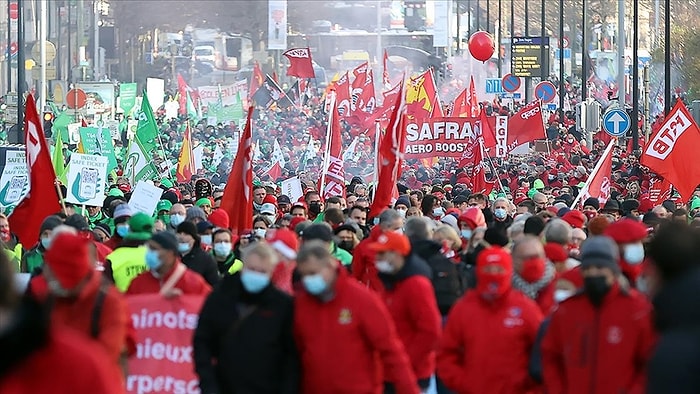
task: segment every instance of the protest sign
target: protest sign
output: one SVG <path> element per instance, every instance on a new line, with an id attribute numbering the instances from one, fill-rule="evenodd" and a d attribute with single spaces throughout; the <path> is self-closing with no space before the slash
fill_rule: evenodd
<path id="1" fill-rule="evenodd" d="M 408 123 L 406 127 L 406 142 L 405 157 L 409 159 L 441 157 L 462 157 L 466 149 L 477 140 L 480 135 L 480 124 L 478 118 L 431 118 L 429 119 L 418 119 L 416 123 Z"/>
<path id="2" fill-rule="evenodd" d="M 126 380 L 126 393 L 199 393 L 199 383 L 194 371 L 192 345 L 192 337 L 198 321 L 198 314 L 205 298 L 202 296 L 186 295 L 168 299 L 159 294 L 147 294 L 127 297 L 132 323 L 138 339 L 135 356 L 130 358 L 128 368 L 129 374 Z"/>
<path id="3" fill-rule="evenodd" d="M 92 206 L 102 206 L 105 196 L 104 192 L 107 179 L 107 169 L 109 160 L 106 156 L 72 153 L 70 159 L 67 180 L 68 183 L 66 201 L 74 204 Z"/>
<path id="4" fill-rule="evenodd" d="M 123 111 L 127 117 L 136 104 L 137 88 L 137 83 L 121 83 L 120 86 L 120 107 Z"/>
<path id="5" fill-rule="evenodd" d="M 114 148 L 111 131 L 108 127 L 100 126 L 96 127 L 82 127 L 79 129 L 80 137 L 80 150 L 86 154 L 104 156 L 108 159 L 108 172 L 117 167 L 117 163 Z M 97 124 L 101 125 L 104 123 L 100 120 Z"/>
<path id="6" fill-rule="evenodd" d="M 289 197 L 291 201 L 296 201 L 303 196 L 303 191 L 301 183 L 298 177 L 292 177 L 281 182 L 281 189 L 283 194 Z"/>
<path id="7" fill-rule="evenodd" d="M 0 147 L 0 165 L 2 165 L 2 175 L 0 175 L 0 207 L 3 208 L 11 207 L 19 203 L 29 190 L 29 182 L 26 158 L 26 154 L 23 148 L 15 147 Z"/>
<path id="8" fill-rule="evenodd" d="M 135 189 L 133 190 L 131 198 L 128 203 L 133 210 L 144 213 L 152 216 L 163 192 L 163 189 L 157 187 L 150 183 L 143 181 L 139 181 L 136 185 Z"/>
<path id="9" fill-rule="evenodd" d="M 74 145 L 78 144 L 80 141 L 80 134 L 79 130 L 81 126 L 81 123 L 72 123 L 67 125 L 68 135 L 67 143 Z"/>
<path id="10" fill-rule="evenodd" d="M 221 104 L 225 106 L 237 104 L 237 96 L 240 92 L 240 97 L 247 97 L 247 84 L 246 80 L 241 80 L 230 85 L 212 86 L 202 86 L 198 88 L 199 99 L 202 105 L 207 107 L 218 102 L 221 97 Z"/>
<path id="11" fill-rule="evenodd" d="M 165 80 L 158 78 L 147 78 L 146 89 L 146 95 L 151 107 L 154 111 L 161 107 L 164 103 L 165 89 Z"/>
<path id="12" fill-rule="evenodd" d="M 86 103 L 84 108 L 89 116 L 90 115 L 102 114 L 103 119 L 112 119 L 115 111 L 115 98 L 114 85 L 110 82 L 94 82 L 90 83 L 78 83 L 77 86 L 85 92 L 87 97 Z"/>

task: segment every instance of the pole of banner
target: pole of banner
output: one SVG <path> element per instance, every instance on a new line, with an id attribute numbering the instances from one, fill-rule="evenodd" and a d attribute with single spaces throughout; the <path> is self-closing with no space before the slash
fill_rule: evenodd
<path id="1" fill-rule="evenodd" d="M 377 186 L 378 179 L 379 165 L 379 151 L 378 153 L 379 145 L 379 141 L 381 133 L 381 129 L 380 121 L 376 119 L 375 124 L 375 134 L 374 153 L 375 151 L 374 160 L 373 183 L 375 191 Z"/>
<path id="2" fill-rule="evenodd" d="M 328 121 L 326 133 L 326 141 L 325 139 L 326 146 L 324 154 L 323 166 L 322 170 L 320 183 L 319 188 L 319 192 L 322 198 L 324 193 L 326 178 L 326 174 L 330 160 L 330 141 L 332 128 L 333 118 L 336 114 L 336 94 L 333 89 L 330 93 L 330 101 Z"/>
<path id="3" fill-rule="evenodd" d="M 579 192 L 577 196 L 571 205 L 569 209 L 574 209 L 580 200 L 583 195 L 588 191 L 590 184 L 599 171 L 605 159 L 611 152 L 617 141 L 617 138 L 612 138 L 608 145 L 599 159 L 596 165 L 586 181 L 583 188 Z"/>
<path id="4" fill-rule="evenodd" d="M 63 212 L 66 213 L 66 210 L 65 199 L 62 192 L 60 188 L 60 183 L 58 179 L 56 178 L 54 182 L 55 187 L 58 195 L 59 196 L 59 200 L 62 207 Z"/>
<path id="5" fill-rule="evenodd" d="M 480 139 L 479 143 L 481 148 L 483 152 L 487 152 L 485 156 L 491 168 L 491 170 L 496 177 L 496 181 L 500 187 L 501 191 L 505 194 L 507 194 L 505 188 L 499 179 L 497 169 L 493 163 L 491 158 L 488 154 L 489 149 L 485 148 L 483 148 L 483 143 Z"/>

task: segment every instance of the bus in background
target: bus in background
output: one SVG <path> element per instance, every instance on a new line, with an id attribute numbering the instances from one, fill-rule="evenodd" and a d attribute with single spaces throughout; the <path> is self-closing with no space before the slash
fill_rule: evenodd
<path id="1" fill-rule="evenodd" d="M 252 41 L 248 38 L 237 35 L 231 35 L 221 34 L 214 38 L 214 56 L 215 62 L 214 64 L 217 69 L 232 71 L 237 71 L 251 62 L 253 58 L 253 48 Z"/>

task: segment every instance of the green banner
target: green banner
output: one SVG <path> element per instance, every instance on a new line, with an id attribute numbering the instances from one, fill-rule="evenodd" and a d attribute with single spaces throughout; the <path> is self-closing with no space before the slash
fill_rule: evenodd
<path id="1" fill-rule="evenodd" d="M 79 129 L 81 142 L 80 143 L 80 151 L 85 154 L 104 156 L 108 158 L 108 164 L 107 171 L 108 173 L 117 167 L 117 162 L 114 150 L 113 142 L 111 136 L 110 129 L 106 127 L 81 127 Z"/>
<path id="2" fill-rule="evenodd" d="M 145 93 L 144 93 L 140 112 L 136 118 L 138 120 L 138 124 L 136 132 L 136 136 L 138 137 L 140 144 L 145 152 L 150 152 L 156 149 L 157 145 L 157 140 L 158 128 L 154 116 L 154 114 L 147 97 Z"/>
<path id="3" fill-rule="evenodd" d="M 120 86 L 120 106 L 124 113 L 124 117 L 128 116 L 131 112 L 136 103 L 137 89 L 137 83 L 121 83 Z"/>

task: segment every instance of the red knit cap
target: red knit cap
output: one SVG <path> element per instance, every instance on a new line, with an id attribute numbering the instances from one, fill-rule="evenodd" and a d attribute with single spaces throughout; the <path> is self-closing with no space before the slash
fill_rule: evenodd
<path id="1" fill-rule="evenodd" d="M 57 280 L 64 289 L 73 289 L 91 272 L 92 268 L 90 262 L 88 245 L 90 241 L 87 238 L 69 233 L 59 233 L 52 241 L 51 246 L 44 255 L 45 262 Z"/>
<path id="2" fill-rule="evenodd" d="M 292 260 L 296 259 L 298 247 L 298 239 L 295 232 L 285 228 L 281 228 L 268 231 L 269 235 L 267 238 L 267 242 L 278 252 L 285 258 L 288 260 Z"/>
<path id="3" fill-rule="evenodd" d="M 584 227 L 586 219 L 585 215 L 581 211 L 573 210 L 566 213 L 562 218 L 566 222 L 572 227 L 581 229 Z"/>
<path id="4" fill-rule="evenodd" d="M 509 252 L 500 247 L 493 246 L 483 250 L 483 251 L 478 254 L 476 262 L 477 268 L 492 264 L 502 266 L 508 275 L 512 275 L 512 258 Z M 479 268 L 476 272 L 480 272 Z"/>
<path id="5" fill-rule="evenodd" d="M 617 244 L 624 244 L 638 242 L 646 238 L 647 236 L 647 229 L 645 225 L 638 221 L 629 218 L 625 218 L 609 225 L 605 230 L 604 234 L 612 238 Z"/>
<path id="6" fill-rule="evenodd" d="M 557 243 L 549 242 L 544 245 L 544 249 L 546 257 L 553 263 L 559 263 L 567 261 L 568 256 L 566 251 L 562 245 Z"/>
<path id="7" fill-rule="evenodd" d="M 599 215 L 592 218 L 589 222 L 587 226 L 588 232 L 589 230 L 589 235 L 603 235 L 606 229 L 610 225 L 610 221 L 603 215 Z"/>
<path id="8" fill-rule="evenodd" d="M 229 217 L 228 213 L 222 209 L 215 209 L 208 217 L 208 221 L 212 223 L 215 227 L 220 228 L 224 228 L 228 229 L 230 224 Z"/>

